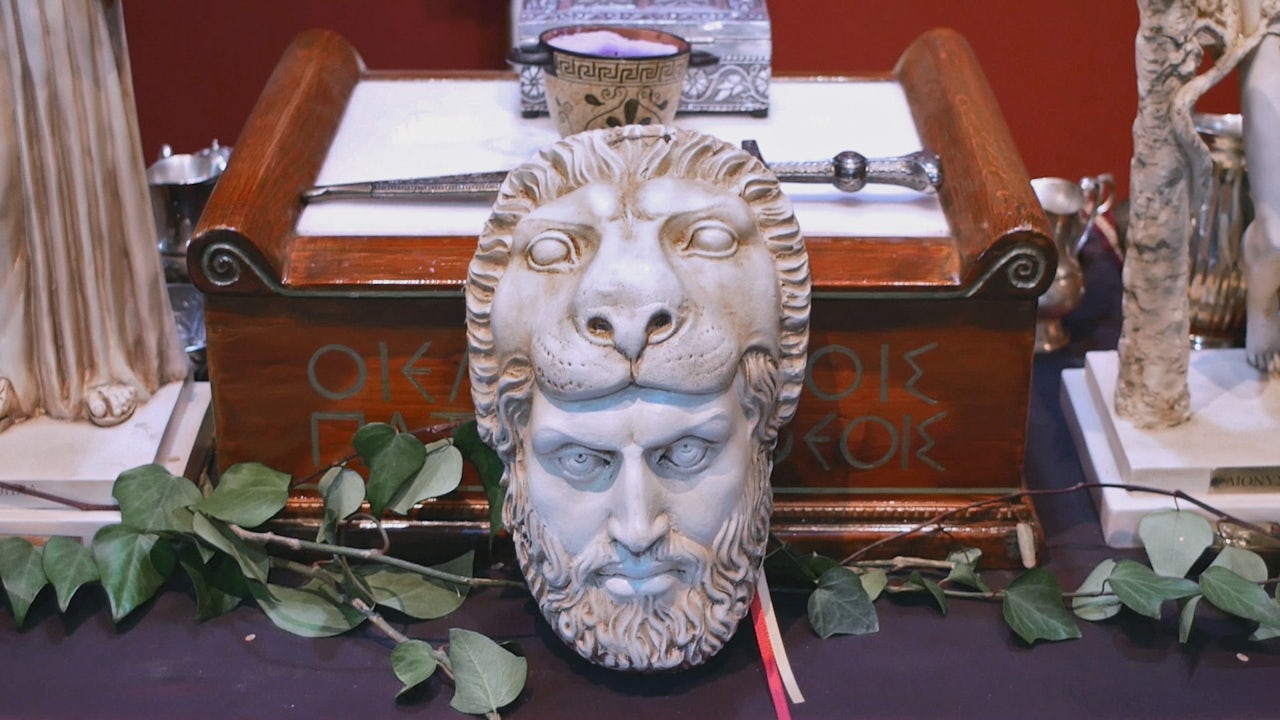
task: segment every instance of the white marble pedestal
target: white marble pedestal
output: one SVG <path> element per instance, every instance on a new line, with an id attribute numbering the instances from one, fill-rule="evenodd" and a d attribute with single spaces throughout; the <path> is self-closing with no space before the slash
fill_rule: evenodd
<path id="1" fill-rule="evenodd" d="M 115 505 L 110 491 L 117 476 L 124 470 L 151 463 L 163 464 L 172 474 L 197 478 L 210 442 L 210 389 L 207 382 L 174 382 L 163 387 L 124 424 L 104 429 L 85 422 L 65 422 L 42 417 L 19 423 L 0 434 L 0 481 L 90 504 Z M 102 526 L 120 521 L 116 510 L 79 510 L 55 501 L 0 489 L 0 536 L 13 535 L 44 537 L 61 534 L 88 540 Z"/>
<path id="2" fill-rule="evenodd" d="M 1192 419 L 1179 427 L 1143 431 L 1116 415 L 1113 401 L 1119 360 L 1114 351 L 1088 353 L 1085 368 L 1063 371 L 1062 406 L 1088 480 L 1105 483 L 1122 483 L 1180 490 L 1237 517 L 1259 523 L 1280 522 L 1280 383 L 1270 382 L 1246 363 L 1242 350 L 1206 350 L 1192 353 L 1188 377 L 1192 406 Z M 1136 528 L 1142 517 L 1150 512 L 1175 506 L 1175 500 L 1167 496 L 1108 488 L 1094 491 L 1106 543 L 1114 547 L 1137 547 Z M 1179 509 L 1196 510 L 1184 502 Z"/>

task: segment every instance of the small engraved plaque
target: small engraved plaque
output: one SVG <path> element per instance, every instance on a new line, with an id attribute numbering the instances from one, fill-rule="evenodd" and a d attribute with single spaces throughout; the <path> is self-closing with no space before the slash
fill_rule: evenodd
<path id="1" fill-rule="evenodd" d="M 1245 493 L 1250 492 L 1280 492 L 1280 467 L 1235 467 L 1215 468 L 1211 471 L 1210 482 L 1210 489 L 1215 492 Z"/>

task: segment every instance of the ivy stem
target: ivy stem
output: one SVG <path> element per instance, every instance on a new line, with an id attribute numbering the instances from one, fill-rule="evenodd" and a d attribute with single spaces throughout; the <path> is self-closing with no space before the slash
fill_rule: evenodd
<path id="1" fill-rule="evenodd" d="M 942 587 L 942 591 L 946 596 L 956 598 L 995 601 L 1003 600 L 1006 594 L 1006 590 L 1000 589 L 986 591 L 974 590 L 960 590 Z M 1063 599 L 1086 598 L 1095 598 L 1115 594 L 1107 591 L 1075 591 L 1058 593 Z M 890 584 L 884 587 L 883 592 L 894 594 L 908 594 L 921 592 L 919 587 L 911 587 Z"/>
<path id="2" fill-rule="evenodd" d="M 302 540 L 269 532 L 258 532 L 247 530 L 234 524 L 227 524 L 238 537 L 247 541 L 262 545 L 274 544 L 283 546 L 295 551 L 307 551 L 353 558 L 385 564 L 456 585 L 472 587 L 498 587 L 523 589 L 527 587 L 522 582 L 490 578 L 474 578 L 449 573 L 384 554 L 378 549 L 361 549 Z"/>
<path id="3" fill-rule="evenodd" d="M 352 597 L 347 600 L 351 606 L 360 613 L 381 632 L 398 645 L 412 639 L 393 626 L 372 606 L 361 597 Z M 340 585 L 333 577 L 309 565 L 288 559 L 273 557 L 271 561 L 273 566 L 288 570 L 324 583 L 335 591 L 342 592 Z M 454 678 L 451 662 L 446 653 L 428 644 L 431 654 L 451 682 Z"/>
<path id="4" fill-rule="evenodd" d="M 948 570 L 954 569 L 956 563 L 945 560 L 937 560 L 915 557 L 897 556 L 893 558 L 881 560 L 865 560 L 854 563 L 857 567 L 878 568 L 889 568 L 895 570 L 910 568 L 926 568 Z"/>
<path id="5" fill-rule="evenodd" d="M 1004 594 L 1004 590 L 995 590 L 987 592 L 977 591 L 965 591 L 942 588 L 943 594 L 949 597 L 984 600 L 998 600 L 1003 598 Z M 909 587 L 890 585 L 884 588 L 883 592 L 894 594 L 917 594 L 921 591 L 919 587 Z"/>
<path id="6" fill-rule="evenodd" d="M 1268 537 L 1274 537 L 1271 531 L 1256 524 L 1236 517 L 1195 498 L 1182 491 L 1120 483 L 1104 483 L 1084 481 L 1065 488 L 1029 489 L 975 502 L 939 513 L 925 521 L 905 530 L 879 539 L 862 547 L 840 562 L 845 565 L 854 564 L 878 547 L 911 535 L 955 515 L 979 508 L 1009 503 L 1023 498 L 1067 494 L 1089 489 L 1112 488 L 1168 496 L 1187 502 L 1202 509 L 1220 519 Z"/>
<path id="7" fill-rule="evenodd" d="M 57 503 L 83 511 L 103 511 L 118 510 L 118 504 L 103 504 L 87 503 L 45 492 L 19 484 L 0 481 L 0 489 Z"/>
<path id="8" fill-rule="evenodd" d="M 353 598 L 350 604 L 361 613 L 380 631 L 393 641 L 399 644 L 407 642 L 411 639 L 394 627 L 379 613 L 375 609 L 359 598 Z M 455 679 L 451 663 L 446 653 L 428 644 L 431 654 L 436 661 L 438 666 L 451 682 Z"/>

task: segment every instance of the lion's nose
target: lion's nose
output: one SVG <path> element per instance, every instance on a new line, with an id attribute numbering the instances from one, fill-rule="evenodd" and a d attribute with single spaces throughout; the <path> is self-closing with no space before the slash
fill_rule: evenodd
<path id="1" fill-rule="evenodd" d="M 666 341 L 680 330 L 687 307 L 686 293 L 679 273 L 665 252 L 655 229 L 641 227 L 629 236 L 609 233 L 601 243 L 595 257 L 582 276 L 571 311 L 579 333 L 592 344 L 612 347 L 631 361 L 637 361 L 648 347 Z"/>
<path id="2" fill-rule="evenodd" d="M 584 326 L 585 334 L 596 343 L 613 345 L 618 351 L 630 360 L 637 360 L 647 347 L 662 342 L 673 335 L 678 328 L 677 312 L 662 301 L 638 306 L 619 305 L 593 308 L 586 316 Z"/>

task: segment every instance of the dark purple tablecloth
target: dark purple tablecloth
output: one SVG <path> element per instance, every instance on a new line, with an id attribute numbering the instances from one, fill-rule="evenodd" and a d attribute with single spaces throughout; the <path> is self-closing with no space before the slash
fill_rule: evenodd
<path id="1" fill-rule="evenodd" d="M 1082 640 L 1026 646 L 1003 624 L 999 605 L 954 600 L 946 617 L 927 602 L 878 601 L 881 631 L 876 635 L 821 640 L 808 628 L 802 593 L 775 592 L 783 636 L 808 702 L 793 708 L 794 718 L 1257 718 L 1280 717 L 1280 641 L 1248 643 L 1249 626 L 1204 610 L 1189 644 L 1179 645 L 1172 603 L 1160 622 L 1128 613 L 1099 624 L 1084 623 Z M 393 700 L 399 686 L 388 665 L 389 643 L 369 630 L 334 639 L 303 639 L 275 629 L 257 609 L 246 606 L 211 622 L 197 623 L 193 598 L 175 586 L 117 628 L 112 625 L 100 591 L 83 592 L 67 616 L 59 616 L 50 598 L 42 598 L 23 630 L 17 630 L 6 608 L 0 615 L 0 718 L 211 718 L 455 717 L 447 688 L 436 682 L 409 703 Z M 560 645 L 523 592 L 484 590 L 446 620 L 411 625 L 409 634 L 441 643 L 451 626 L 480 630 L 501 641 L 518 641 L 530 663 L 526 691 L 503 716 L 515 718 L 770 718 L 772 710 L 753 636 L 744 630 L 706 668 L 649 678 L 621 675 L 591 667 Z M 1080 364 L 1082 351 L 1114 343 L 1116 276 L 1094 271 L 1087 302 L 1072 320 L 1077 339 L 1068 350 L 1036 359 L 1025 474 L 1031 487 L 1062 487 L 1083 477 L 1058 404 L 1060 369 Z M 1048 566 L 1066 587 L 1075 587 L 1100 559 L 1136 555 L 1104 546 L 1090 499 L 1081 494 L 1046 498 L 1037 503 L 1048 538 Z"/>

